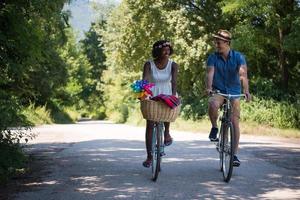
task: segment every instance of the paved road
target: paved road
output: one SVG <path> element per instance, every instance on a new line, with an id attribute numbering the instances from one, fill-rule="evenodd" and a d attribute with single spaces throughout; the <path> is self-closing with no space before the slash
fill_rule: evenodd
<path id="1" fill-rule="evenodd" d="M 113 124 L 105 121 L 92 121 L 69 125 L 51 125 L 43 126 L 33 129 L 40 134 L 28 147 L 28 151 L 36 156 L 34 172 L 19 184 L 17 192 L 9 199 L 20 200 L 65 200 L 140 199 L 231 199 L 300 199 L 300 140 L 291 142 L 287 140 L 264 137 L 242 136 L 240 155 L 242 166 L 234 169 L 233 176 L 230 183 L 223 182 L 222 175 L 218 169 L 218 156 L 213 144 L 208 142 L 207 135 L 202 133 L 173 132 L 175 143 L 165 150 L 167 154 L 162 163 L 162 172 L 155 183 L 150 180 L 150 169 L 143 168 L 141 164 L 145 158 L 144 141 L 144 128 Z"/>

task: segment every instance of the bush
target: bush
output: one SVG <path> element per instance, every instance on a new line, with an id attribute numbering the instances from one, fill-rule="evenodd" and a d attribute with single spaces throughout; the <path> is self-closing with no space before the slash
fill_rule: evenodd
<path id="1" fill-rule="evenodd" d="M 281 90 L 277 89 L 278 87 L 277 88 L 275 84 L 271 79 L 267 79 L 259 77 L 255 77 L 251 79 L 251 92 L 256 96 L 265 99 L 269 99 L 280 100 L 286 95 L 282 95 L 284 94 Z"/>
<path id="2" fill-rule="evenodd" d="M 272 127 L 285 128 L 300 128 L 300 108 L 299 104 L 286 101 L 280 101 L 280 102 L 270 99 L 265 99 L 254 97 L 252 102 L 246 103 L 242 101 L 241 106 L 241 120 L 246 121 L 251 121 L 272 126 Z"/>
<path id="3" fill-rule="evenodd" d="M 30 132 L 28 132 L 26 128 L 9 128 L 12 127 L 28 127 L 32 125 L 26 118 L 22 112 L 22 107 L 20 104 L 20 100 L 12 95 L 0 90 L 0 152 L 0 183 L 5 183 L 9 177 L 16 173 L 17 170 L 23 166 L 26 160 L 25 156 L 21 150 L 20 144 L 21 140 L 24 141 L 28 141 L 28 139 L 31 139 L 35 136 Z"/>
<path id="4" fill-rule="evenodd" d="M 204 98 L 203 98 L 195 100 L 194 99 L 186 102 L 185 101 L 181 102 L 183 103 L 182 107 L 181 116 L 185 119 L 191 119 L 196 120 L 205 118 L 207 116 L 208 104 L 208 98 L 206 97 Z"/>
<path id="5" fill-rule="evenodd" d="M 98 107 L 100 108 L 95 108 L 93 112 L 91 113 L 91 117 L 92 119 L 101 120 L 105 119 L 107 117 L 105 113 L 105 107 L 103 106 Z"/>
<path id="6" fill-rule="evenodd" d="M 44 124 L 51 124 L 52 122 L 52 120 L 50 114 L 50 110 L 49 112 L 46 108 L 46 106 L 40 106 L 36 107 L 35 104 L 31 103 L 28 107 L 24 108 L 24 109 L 22 112 L 26 117 L 28 121 L 32 123 L 33 124 L 37 125 Z"/>
<path id="7" fill-rule="evenodd" d="M 140 109 L 140 102 L 138 100 L 134 100 L 134 102 L 133 100 L 128 108 L 128 118 L 126 122 L 131 123 L 129 124 L 140 125 L 144 125 L 146 121 L 143 117 Z"/>
<path id="8" fill-rule="evenodd" d="M 299 99 L 300 95 L 299 97 L 300 93 L 292 90 L 283 90 L 277 85 L 281 83 L 275 83 L 272 79 L 268 79 L 259 77 L 255 77 L 251 79 L 250 87 L 251 89 L 251 93 L 256 94 L 254 95 L 262 99 L 271 99 L 277 101 L 282 101 L 295 103 L 300 100 Z"/>
<path id="9" fill-rule="evenodd" d="M 73 123 L 74 121 L 70 116 L 66 110 L 65 111 L 64 107 L 54 100 L 53 101 L 47 104 L 47 109 L 51 110 L 50 111 L 50 113 L 51 119 L 52 119 L 54 123 L 60 123 L 64 124 L 69 123 Z"/>
<path id="10" fill-rule="evenodd" d="M 128 106 L 124 104 L 122 104 L 115 110 L 117 111 L 112 112 L 110 115 L 110 119 L 115 122 L 118 123 L 125 123 L 127 120 L 129 115 Z"/>
<path id="11" fill-rule="evenodd" d="M 21 169 L 25 166 L 25 162 L 27 161 L 27 158 L 23 152 L 20 146 L 16 144 L 0 143 L 0 153 L 1 151 L 0 158 L 0 182 L 1 184 L 5 184 L 9 178 L 15 174 Z"/>
<path id="12" fill-rule="evenodd" d="M 0 184 L 5 184 L 7 180 L 18 172 L 23 169 L 27 160 L 27 158 L 23 152 L 20 143 L 22 142 L 26 142 L 26 144 L 29 139 L 33 139 L 35 136 L 30 130 L 30 128 L 5 128 L 7 129 L 1 131 L 0 134 Z"/>

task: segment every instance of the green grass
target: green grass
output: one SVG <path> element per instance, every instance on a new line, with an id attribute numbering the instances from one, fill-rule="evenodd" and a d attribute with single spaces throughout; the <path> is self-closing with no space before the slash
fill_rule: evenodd
<path id="1" fill-rule="evenodd" d="M 275 128 L 267 125 L 255 123 L 256 122 L 240 122 L 240 126 L 241 134 L 255 135 L 268 136 L 277 136 L 287 138 L 300 138 L 300 130 L 295 129 L 291 129 Z M 207 133 L 210 131 L 211 125 L 210 121 L 207 119 L 200 120 L 198 121 L 186 120 L 179 118 L 172 124 L 172 127 L 177 130 L 196 132 L 203 132 Z"/>
<path id="2" fill-rule="evenodd" d="M 267 136 L 274 136 L 288 138 L 300 138 L 300 130 L 298 129 L 292 129 L 276 128 L 266 125 L 250 122 L 241 122 L 240 128 L 242 134 L 256 135 Z"/>
<path id="3" fill-rule="evenodd" d="M 30 104 L 29 106 L 25 108 L 22 112 L 26 117 L 29 122 L 34 125 L 48 124 L 57 123 L 62 124 L 69 123 L 73 123 L 79 119 L 80 117 L 80 113 L 73 108 L 71 107 L 64 107 L 60 108 L 54 104 L 48 107 L 46 106 L 35 106 L 34 104 Z"/>
<path id="4" fill-rule="evenodd" d="M 37 125 L 44 124 L 50 124 L 52 123 L 52 119 L 51 118 L 50 113 L 46 108 L 46 106 L 37 106 L 37 107 L 33 104 L 31 104 L 23 110 L 22 113 L 26 116 L 27 120 L 33 124 Z"/>
<path id="5" fill-rule="evenodd" d="M 240 126 L 241 134 L 253 135 L 268 136 L 274 136 L 288 138 L 300 138 L 300 130 L 296 129 L 291 129 L 275 128 L 267 125 L 259 124 L 254 122 L 248 123 L 250 122 L 240 122 Z M 186 120 L 180 117 L 178 118 L 177 118 L 175 122 L 171 123 L 171 129 L 182 131 L 186 131 L 200 133 L 209 133 L 211 126 L 210 120 L 206 119 L 205 119 L 197 121 L 190 120 Z M 130 120 L 126 122 L 129 124 L 139 126 L 145 126 L 145 120 L 143 120 L 141 114 L 140 114 L 136 112 L 134 116 L 129 118 Z M 133 119 L 136 118 L 136 120 Z"/>

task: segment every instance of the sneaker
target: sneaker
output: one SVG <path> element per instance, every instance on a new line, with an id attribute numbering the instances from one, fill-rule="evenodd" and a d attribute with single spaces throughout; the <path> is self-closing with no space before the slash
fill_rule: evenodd
<path id="1" fill-rule="evenodd" d="M 237 156 L 235 155 L 234 154 L 233 163 L 234 168 L 235 167 L 239 167 L 241 163 Z"/>
<path id="2" fill-rule="evenodd" d="M 211 142 L 218 142 L 217 134 L 218 132 L 218 128 L 212 127 L 209 135 L 209 138 Z"/>

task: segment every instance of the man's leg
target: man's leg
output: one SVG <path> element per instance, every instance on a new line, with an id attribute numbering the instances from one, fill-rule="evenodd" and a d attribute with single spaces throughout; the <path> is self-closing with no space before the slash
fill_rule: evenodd
<path id="1" fill-rule="evenodd" d="M 235 133 L 235 143 L 234 154 L 237 154 L 239 145 L 240 135 L 239 121 L 240 117 L 240 100 L 238 99 L 236 99 L 232 101 L 232 109 L 233 107 L 231 119 L 232 121 Z"/>
<path id="2" fill-rule="evenodd" d="M 209 101 L 208 113 L 212 126 L 209 137 L 211 141 L 216 141 L 217 139 L 218 128 L 217 123 L 218 115 L 218 111 L 224 100 L 225 99 L 221 96 L 219 95 L 215 95 L 211 97 L 210 96 Z"/>
<path id="3" fill-rule="evenodd" d="M 235 133 L 235 139 L 234 154 L 234 158 L 233 165 L 238 167 L 240 164 L 240 162 L 238 158 L 237 157 L 238 149 L 239 149 L 240 131 L 239 125 L 240 113 L 240 100 L 238 99 L 236 99 L 232 101 L 232 109 L 233 107 L 231 119 L 232 121 Z"/>

